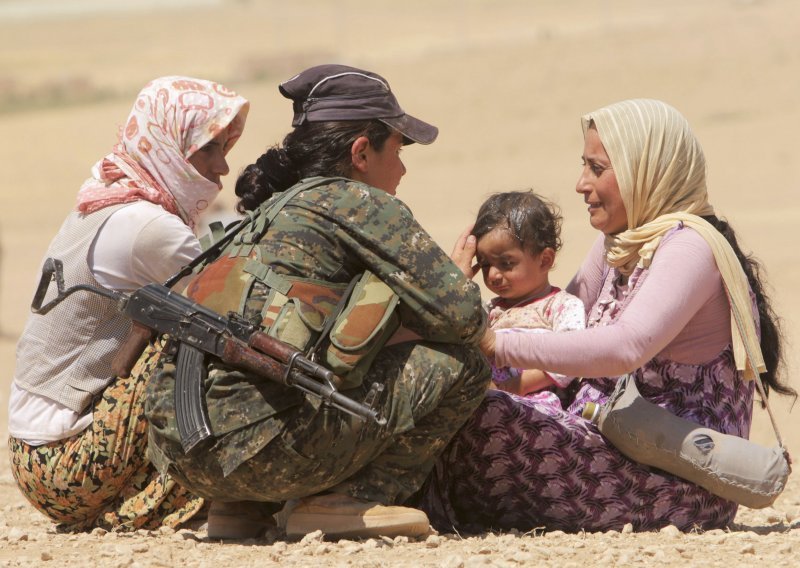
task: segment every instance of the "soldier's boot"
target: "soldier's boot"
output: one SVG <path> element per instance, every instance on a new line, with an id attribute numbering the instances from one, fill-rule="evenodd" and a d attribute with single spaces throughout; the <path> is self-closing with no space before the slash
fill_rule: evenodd
<path id="1" fill-rule="evenodd" d="M 375 502 L 364 501 L 347 495 L 334 493 L 312 496 L 299 500 L 292 510 L 288 512 L 285 529 L 288 537 L 299 537 L 318 530 L 331 538 L 364 538 L 384 536 L 388 537 L 405 536 L 414 538 L 428 534 L 430 530 L 429 521 L 425 513 L 416 509 L 399 506 L 388 506 Z"/>
<path id="2" fill-rule="evenodd" d="M 250 501 L 229 502 L 213 501 L 210 506 L 208 513 L 208 539 L 238 539 L 257 538 L 261 536 L 265 530 L 276 525 L 274 518 L 269 512 L 270 508 L 263 503 Z"/>

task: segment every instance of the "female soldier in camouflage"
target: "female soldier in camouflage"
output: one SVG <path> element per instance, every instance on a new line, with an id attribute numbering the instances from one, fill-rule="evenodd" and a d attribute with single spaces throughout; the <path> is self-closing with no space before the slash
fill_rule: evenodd
<path id="1" fill-rule="evenodd" d="M 290 537 L 320 530 L 332 537 L 418 535 L 428 532 L 428 519 L 423 512 L 398 505 L 419 488 L 439 453 L 481 400 L 489 379 L 489 370 L 476 345 L 486 326 L 478 287 L 469 281 L 419 225 L 407 207 L 393 195 L 405 170 L 399 154 L 403 144 L 434 142 L 439 130 L 404 113 L 385 80 L 377 74 L 336 64 L 310 68 L 280 86 L 281 93 L 294 102 L 294 128 L 280 145 L 269 149 L 238 178 L 239 209 L 259 219 L 279 198 L 299 189 L 268 224 L 233 242 L 217 259 L 198 273 L 186 294 L 221 313 L 232 310 L 276 333 L 275 315 L 281 306 L 302 304 L 307 324 L 309 312 L 327 314 L 348 283 L 365 273 L 375 275 L 392 297 L 374 333 L 369 328 L 362 338 L 378 339 L 365 360 L 373 363 L 337 370 L 343 393 L 361 402 L 375 382 L 385 387 L 376 406 L 387 424 L 364 422 L 294 390 L 208 359 L 205 398 L 214 435 L 187 454 L 182 450 L 174 419 L 175 366 L 164 358 L 160 378 L 148 386 L 148 417 L 151 422 L 151 457 L 163 472 L 170 472 L 187 487 L 214 502 L 209 515 L 209 536 L 216 538 L 257 536 L 273 513 L 289 500 L 286 530 Z M 384 345 L 396 318 L 404 330 Z M 317 290 L 298 304 L 301 287 Z M 357 329 L 362 321 L 351 312 L 347 324 Z M 343 361 L 331 356 L 332 346 L 322 361 Z"/>

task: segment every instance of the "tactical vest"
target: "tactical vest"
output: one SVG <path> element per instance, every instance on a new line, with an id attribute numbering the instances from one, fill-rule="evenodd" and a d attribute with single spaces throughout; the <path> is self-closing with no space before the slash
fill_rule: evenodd
<path id="1" fill-rule="evenodd" d="M 230 242 L 216 259 L 205 265 L 189 284 L 183 294 L 222 315 L 231 312 L 250 315 L 255 307 L 258 311 L 258 322 L 264 332 L 293 346 L 333 371 L 341 380 L 340 389 L 344 390 L 358 386 L 378 352 L 400 325 L 395 309 L 400 299 L 389 287 L 369 271 L 364 272 L 348 284 L 326 282 L 321 280 L 279 274 L 261 260 L 258 243 L 268 232 L 269 226 L 283 207 L 300 192 L 342 178 L 326 178 L 317 177 L 304 180 L 261 205 L 251 216 L 251 221 Z"/>
<path id="2" fill-rule="evenodd" d="M 115 378 L 111 368 L 112 359 L 123 343 L 131 326 L 130 320 L 118 311 L 113 300 L 94 294 L 81 293 L 72 295 L 46 315 L 31 314 L 17 346 L 17 363 L 14 378 L 25 390 L 54 400 L 79 413 L 85 410 L 95 396 Z M 88 268 L 88 253 L 97 233 L 111 215 L 128 204 L 123 204 L 104 208 L 86 216 L 76 211 L 69 215 L 48 248 L 45 258 L 51 257 L 63 260 L 65 288 L 80 284 L 101 287 Z M 50 301 L 56 293 L 53 285 L 42 303 Z"/>

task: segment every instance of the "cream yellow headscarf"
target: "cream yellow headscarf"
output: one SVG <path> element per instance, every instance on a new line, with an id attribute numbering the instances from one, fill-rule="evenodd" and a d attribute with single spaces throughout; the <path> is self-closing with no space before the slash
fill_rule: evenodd
<path id="1" fill-rule="evenodd" d="M 730 244 L 713 226 L 700 217 L 715 214 L 712 206 L 708 203 L 705 176 L 705 161 L 702 149 L 684 117 L 672 107 L 658 100 L 637 99 L 619 102 L 582 116 L 584 134 L 593 123 L 610 159 L 627 213 L 628 229 L 616 235 L 607 235 L 605 243 L 607 263 L 628 275 L 637 266 L 648 267 L 663 236 L 680 222 L 698 232 L 710 246 L 721 274 L 731 309 L 731 323 L 734 355 L 737 368 L 748 379 L 756 378 L 753 370 L 766 371 L 752 314 L 747 278 Z"/>

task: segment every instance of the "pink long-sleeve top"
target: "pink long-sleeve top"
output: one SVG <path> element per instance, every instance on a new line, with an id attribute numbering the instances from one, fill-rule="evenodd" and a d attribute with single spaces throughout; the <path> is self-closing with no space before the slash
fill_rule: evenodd
<path id="1" fill-rule="evenodd" d="M 614 319 L 601 318 L 595 326 L 587 329 L 547 334 L 497 334 L 495 364 L 523 368 L 537 368 L 568 375 L 583 377 L 612 377 L 631 372 L 656 356 L 680 363 L 699 364 L 714 359 L 731 341 L 730 314 L 728 302 L 712 251 L 703 238 L 696 231 L 681 226 L 665 236 L 655 254 L 645 277 L 640 279 L 628 291 L 627 286 L 616 286 L 621 295 L 633 294 L 624 310 Z M 606 278 L 614 278 L 614 271 L 607 270 L 604 257 L 603 236 L 601 235 L 566 290 L 582 299 L 592 322 L 592 310 L 603 310 L 611 298 L 601 298 Z"/>

